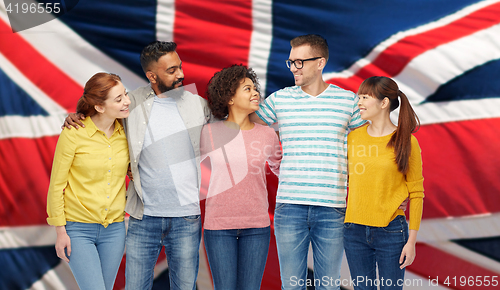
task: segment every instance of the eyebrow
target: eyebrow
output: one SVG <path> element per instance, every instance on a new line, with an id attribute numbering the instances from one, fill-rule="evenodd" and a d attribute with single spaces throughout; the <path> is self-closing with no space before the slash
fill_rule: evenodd
<path id="1" fill-rule="evenodd" d="M 182 66 L 182 60 L 178 66 L 173 66 L 169 67 L 166 69 L 167 71 L 174 68 L 178 68 Z"/>
<path id="2" fill-rule="evenodd" d="M 121 93 L 113 99 L 117 100 L 116 99 L 121 97 L 123 97 L 121 96 L 125 94 L 126 93 Z M 125 90 L 125 92 L 126 92 L 126 91 Z"/>

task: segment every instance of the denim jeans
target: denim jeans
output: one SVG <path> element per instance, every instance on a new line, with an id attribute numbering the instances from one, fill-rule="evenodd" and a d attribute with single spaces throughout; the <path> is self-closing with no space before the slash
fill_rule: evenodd
<path id="1" fill-rule="evenodd" d="M 68 221 L 66 225 L 66 230 L 71 242 L 71 252 L 69 265 L 80 289 L 99 290 L 112 290 L 119 267 L 124 254 L 125 240 L 125 226 L 124 222 L 119 222 L 110 224 L 105 228 L 102 224 L 73 222 Z"/>
<path id="2" fill-rule="evenodd" d="M 306 289 L 307 283 L 307 258 L 310 242 L 312 246 L 314 266 L 314 281 L 309 281 L 318 289 L 340 289 L 339 284 L 340 274 L 343 252 L 343 227 L 345 212 L 345 208 L 338 208 L 319 206 L 277 203 L 274 218 L 275 233 L 280 267 L 282 289 Z"/>
<path id="3" fill-rule="evenodd" d="M 398 216 L 385 227 L 375 227 L 349 223 L 344 224 L 344 242 L 346 255 L 355 289 L 377 289 L 377 285 L 380 284 L 380 289 L 403 289 L 405 269 L 400 269 L 399 261 L 402 250 L 408 239 L 408 226 L 404 216 Z M 379 280 L 376 280 L 376 267 L 378 267 L 379 275 Z"/>
<path id="4" fill-rule="evenodd" d="M 125 273 L 126 281 L 126 285 L 125 289 L 132 290 L 151 289 L 153 285 L 154 270 L 158 257 L 163 246 L 164 246 L 168 264 L 170 285 L 170 289 L 180 289 L 184 290 L 196 288 L 196 282 L 199 264 L 199 249 L 201 237 L 201 222 L 200 215 L 196 215 L 183 217 L 154 217 L 144 215 L 141 221 L 130 216 L 126 241 L 126 269 Z"/>
<path id="5" fill-rule="evenodd" d="M 204 230 L 204 242 L 207 255 L 214 284 L 214 290 L 256 290 L 260 289 L 262 279 L 266 263 L 268 253 L 270 238 L 270 226 L 263 228 L 236 229 L 226 230 Z"/>

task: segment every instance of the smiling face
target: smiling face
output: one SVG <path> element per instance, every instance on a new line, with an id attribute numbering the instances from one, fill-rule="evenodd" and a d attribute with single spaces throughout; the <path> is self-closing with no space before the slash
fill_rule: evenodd
<path id="1" fill-rule="evenodd" d="M 159 95 L 173 89 L 181 87 L 184 79 L 184 74 L 182 68 L 182 63 L 177 53 L 175 52 L 170 52 L 160 57 L 157 62 L 153 64 L 150 70 L 146 74 L 151 83 L 152 87 L 157 95 Z"/>
<path id="2" fill-rule="evenodd" d="M 303 62 L 303 66 L 301 69 L 297 69 L 295 65 L 291 64 L 290 67 L 290 71 L 294 74 L 295 85 L 300 86 L 306 86 L 311 84 L 315 82 L 319 78 L 321 78 L 321 71 L 322 67 L 320 65 L 322 58 Z M 298 59 L 302 60 L 317 57 L 320 55 L 313 55 L 313 51 L 309 45 L 300 45 L 302 46 L 292 47 L 291 52 L 290 50 L 289 60 L 294 61 Z"/>
<path id="3" fill-rule="evenodd" d="M 96 110 L 104 116 L 111 119 L 119 119 L 128 117 L 129 111 L 130 100 L 126 91 L 126 90 L 121 82 L 118 82 L 118 84 L 109 90 L 106 100 L 102 106 L 96 106 Z"/>
<path id="4" fill-rule="evenodd" d="M 360 110 L 360 115 L 362 119 L 367 120 L 372 120 L 375 118 L 380 117 L 380 115 L 384 113 L 388 113 L 387 110 L 387 104 L 389 103 L 388 98 L 384 98 L 384 100 L 380 100 L 367 94 L 360 94 L 359 97 L 358 106 Z"/>
<path id="5" fill-rule="evenodd" d="M 257 90 L 255 85 L 250 78 L 246 78 L 241 81 L 234 95 L 229 102 L 229 112 L 233 111 L 233 114 L 236 110 L 239 112 L 245 112 L 247 115 L 256 111 L 259 109 L 260 99 L 260 95 Z"/>

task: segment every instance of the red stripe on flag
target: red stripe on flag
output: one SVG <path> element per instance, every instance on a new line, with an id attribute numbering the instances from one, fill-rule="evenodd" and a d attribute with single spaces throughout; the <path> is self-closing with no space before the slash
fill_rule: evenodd
<path id="1" fill-rule="evenodd" d="M 185 84 L 195 83 L 200 95 L 204 95 L 207 83 L 214 73 L 225 67 L 234 64 L 248 65 L 248 61 L 252 29 L 252 1 L 230 1 L 218 0 L 214 1 L 192 0 L 181 0 L 175 2 L 174 40 L 178 45 L 177 51 L 182 59 L 185 76 Z"/>
<path id="2" fill-rule="evenodd" d="M 435 286 L 437 281 L 440 285 L 448 287 L 452 289 L 498 289 L 499 274 L 447 253 L 423 243 L 416 243 L 416 251 L 417 255 L 415 260 L 411 266 L 407 267 L 408 270 L 424 277 L 424 282 L 422 289 L 431 289 Z M 492 276 L 497 281 L 496 286 L 492 286 Z M 489 280 L 489 286 L 485 286 L 485 280 Z"/>
<path id="3" fill-rule="evenodd" d="M 0 166 L 0 192 L 2 192 L 2 200 L 0 203 L 0 227 L 5 226 L 21 226 L 42 224 L 46 224 L 46 196 L 49 184 L 51 167 L 58 136 L 33 139 L 26 139 L 20 138 L 0 140 L 0 160 L 2 160 L 2 166 Z"/>
<path id="4" fill-rule="evenodd" d="M 498 180 L 498 170 L 490 170 L 499 166 L 500 156 L 498 152 L 498 144 L 500 144 L 500 118 L 474 120 L 427 125 L 422 126 L 420 130 L 415 134 L 422 150 L 425 195 L 424 218 L 430 218 L 473 215 L 494 212 L 500 212 L 500 184 Z"/>
<path id="5" fill-rule="evenodd" d="M 77 83 L 47 59 L 17 33 L 13 33 L 9 25 L 0 19 L 0 34 L 2 34 L 2 39 L 0 42 L 0 52 L 21 72 L 35 85 L 65 109 L 69 111 L 75 111 L 77 101 L 83 92 L 83 88 Z"/>
<path id="6" fill-rule="evenodd" d="M 401 72 L 408 64 L 412 59 L 427 51 L 490 27 L 499 23 L 500 7 L 500 3 L 495 3 L 456 20 L 444 26 L 429 30 L 417 35 L 410 35 L 400 40 L 386 49 L 369 64 L 362 68 L 352 76 L 348 78 L 333 78 L 327 81 L 328 82 L 349 90 L 356 91 L 363 80 L 372 76 L 386 76 L 390 77 L 395 76 Z"/>

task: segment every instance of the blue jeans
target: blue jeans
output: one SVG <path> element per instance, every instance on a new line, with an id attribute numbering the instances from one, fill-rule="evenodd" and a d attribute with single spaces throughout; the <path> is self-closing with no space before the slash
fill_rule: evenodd
<path id="1" fill-rule="evenodd" d="M 277 203 L 274 218 L 275 233 L 280 267 L 282 289 L 306 289 L 307 283 L 307 258 L 310 242 L 313 250 L 314 272 L 314 281 L 308 281 L 318 289 L 340 289 L 339 284 L 340 274 L 343 252 L 343 227 L 345 212 L 345 208 L 338 208 L 319 206 Z"/>
<path id="2" fill-rule="evenodd" d="M 196 288 L 196 282 L 199 264 L 199 249 L 201 237 L 201 222 L 200 215 L 196 215 L 183 217 L 154 217 L 144 215 L 141 221 L 130 216 L 126 241 L 126 269 L 125 273 L 126 281 L 126 285 L 125 289 L 132 290 L 151 289 L 153 285 L 154 270 L 158 257 L 163 246 L 164 246 L 168 264 L 169 271 L 170 289 L 180 289 L 184 290 Z"/>
<path id="3" fill-rule="evenodd" d="M 260 289 L 262 279 L 266 263 L 268 253 L 270 238 L 270 226 L 263 228 L 236 229 L 226 230 L 204 230 L 204 241 L 214 285 L 214 290 L 256 290 Z"/>
<path id="4" fill-rule="evenodd" d="M 344 224 L 344 243 L 346 255 L 355 289 L 377 289 L 377 285 L 380 284 L 380 289 L 403 289 L 405 269 L 400 269 L 399 261 L 402 250 L 408 239 L 408 226 L 404 216 L 398 216 L 385 227 L 375 227 L 349 223 Z M 379 275 L 379 280 L 376 281 L 376 267 L 378 267 Z"/>
<path id="5" fill-rule="evenodd" d="M 102 224 L 73 222 L 68 221 L 66 225 L 66 230 L 71 242 L 71 252 L 69 265 L 77 282 L 80 289 L 99 290 L 112 290 L 119 267 L 124 254 L 125 240 L 125 226 L 124 222 L 119 222 L 110 224 L 105 228 Z"/>

